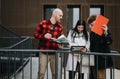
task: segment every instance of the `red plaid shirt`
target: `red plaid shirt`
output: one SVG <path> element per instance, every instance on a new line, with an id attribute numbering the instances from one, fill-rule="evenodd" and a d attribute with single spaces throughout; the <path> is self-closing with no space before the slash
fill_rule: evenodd
<path id="1" fill-rule="evenodd" d="M 50 20 L 44 20 L 42 21 L 41 21 L 36 30 L 34 34 L 34 37 L 39 39 L 39 49 L 41 50 L 50 49 L 57 50 L 58 48 L 58 44 L 54 42 L 53 42 L 49 39 L 44 38 L 44 36 L 47 32 L 48 33 L 52 34 L 52 38 L 58 38 L 63 32 L 63 28 L 61 24 L 57 22 L 54 26 L 53 30 L 52 27 L 53 26 Z"/>

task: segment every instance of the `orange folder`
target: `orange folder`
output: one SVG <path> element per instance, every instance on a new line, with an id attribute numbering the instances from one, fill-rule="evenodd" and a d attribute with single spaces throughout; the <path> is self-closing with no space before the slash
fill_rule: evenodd
<path id="1" fill-rule="evenodd" d="M 103 17 L 100 13 L 97 17 L 95 22 L 91 30 L 97 34 L 101 36 L 103 34 L 103 30 L 102 27 L 101 29 L 102 25 L 106 24 L 104 25 L 107 25 L 109 21 L 109 19 L 104 16 Z"/>

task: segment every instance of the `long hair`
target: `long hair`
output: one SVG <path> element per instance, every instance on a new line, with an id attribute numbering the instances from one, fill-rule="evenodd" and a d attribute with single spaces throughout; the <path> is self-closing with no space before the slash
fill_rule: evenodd
<path id="1" fill-rule="evenodd" d="M 72 37 L 74 33 L 78 33 L 79 35 L 79 32 L 77 28 L 79 25 L 83 25 L 84 29 L 83 30 L 83 34 L 85 38 L 86 41 L 88 41 L 88 34 L 86 28 L 86 22 L 85 21 L 80 19 L 81 20 L 78 20 L 75 26 L 72 30 L 73 30 Z"/>

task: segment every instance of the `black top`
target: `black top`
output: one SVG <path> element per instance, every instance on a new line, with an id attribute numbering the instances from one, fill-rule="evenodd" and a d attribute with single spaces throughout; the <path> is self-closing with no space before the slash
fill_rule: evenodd
<path id="1" fill-rule="evenodd" d="M 110 46 L 112 43 L 112 38 L 110 33 L 108 31 L 108 35 L 106 37 L 104 34 L 101 36 L 98 35 L 93 32 L 91 32 L 90 35 L 90 51 L 93 52 L 97 52 L 95 53 L 99 52 L 100 54 L 100 52 L 105 53 L 110 53 Z M 100 69 L 107 68 L 112 66 L 112 61 L 110 56 L 99 56 L 95 56 L 95 66 L 99 66 L 98 67 L 98 69 Z M 97 64 L 96 62 L 98 61 L 98 65 Z M 98 59 L 96 58 L 98 57 Z"/>

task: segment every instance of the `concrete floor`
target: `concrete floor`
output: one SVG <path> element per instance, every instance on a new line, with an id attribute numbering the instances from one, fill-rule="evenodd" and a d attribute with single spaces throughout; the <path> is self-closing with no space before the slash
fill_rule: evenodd
<path id="1" fill-rule="evenodd" d="M 37 79 L 38 65 L 38 58 L 37 57 L 33 57 L 32 59 L 32 63 L 28 62 L 27 64 L 22 71 L 19 72 L 16 76 L 16 78 L 11 78 L 13 79 Z M 120 70 L 114 69 L 115 75 L 114 73 L 115 78 L 113 79 L 120 79 Z M 48 79 L 46 78 L 51 79 L 52 79 L 51 74 L 50 66 L 48 64 L 48 68 L 47 72 L 48 70 L 48 75 L 45 75 L 45 79 Z M 106 69 L 106 79 L 110 79 L 110 69 Z M 66 70 L 66 79 L 68 79 L 68 73 Z M 62 75 L 62 79 L 64 79 L 64 75 Z M 29 65 L 32 64 L 32 66 Z M 58 79 L 60 77 L 59 75 Z M 31 73 L 29 72 L 32 71 Z M 31 70 L 31 68 L 32 68 L 32 69 Z M 24 74 L 23 75 L 23 73 L 24 73 Z M 30 78 L 30 77 L 31 77 L 32 78 Z M 77 78 L 76 77 L 76 79 L 77 79 Z"/>

